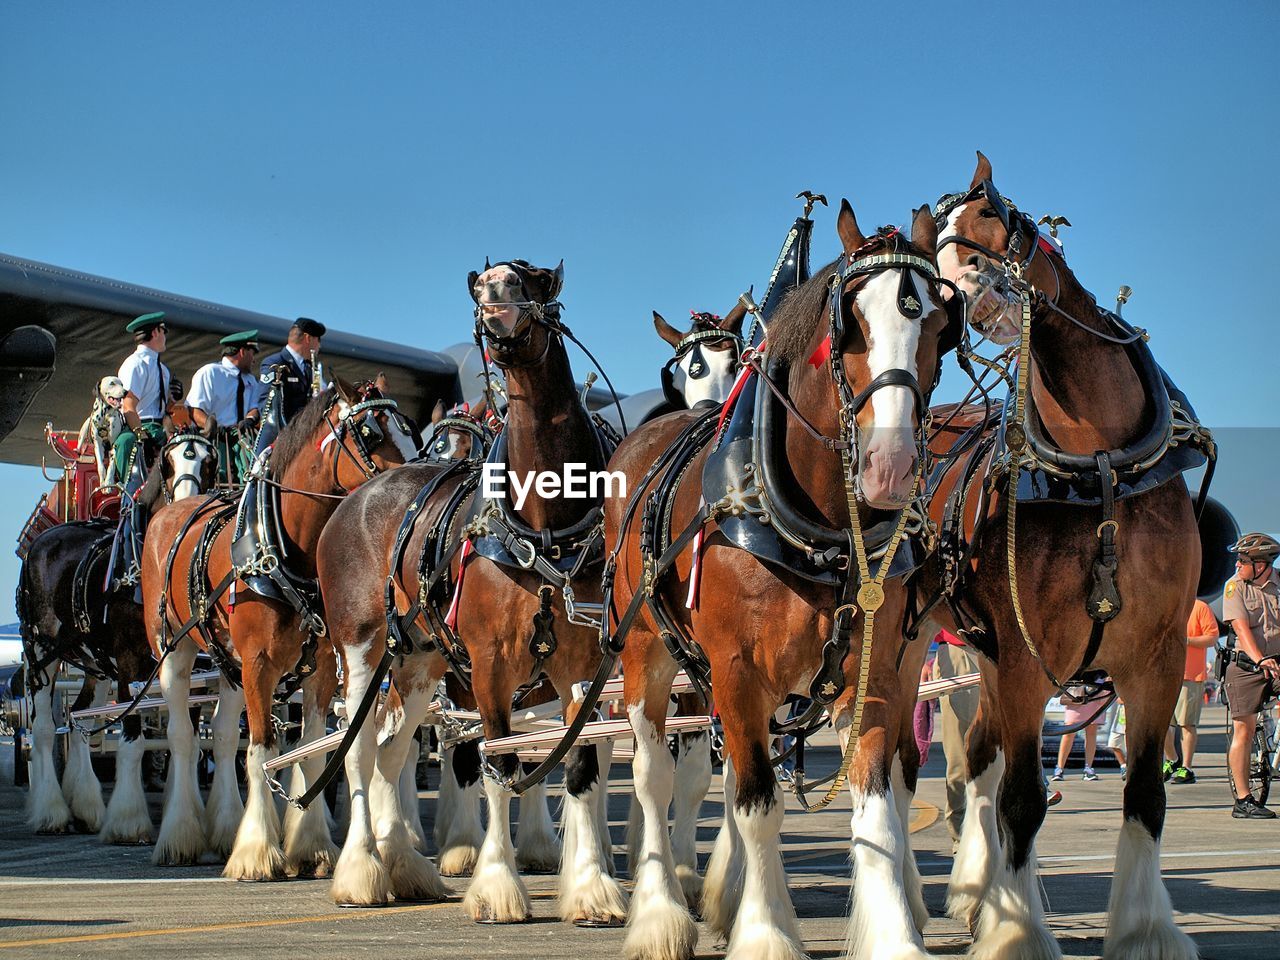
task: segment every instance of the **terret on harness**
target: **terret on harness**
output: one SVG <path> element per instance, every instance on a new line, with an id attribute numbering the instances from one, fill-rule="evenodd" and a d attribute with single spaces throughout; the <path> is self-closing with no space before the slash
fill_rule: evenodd
<path id="1" fill-rule="evenodd" d="M 1123 603 L 1115 583 L 1117 572 L 1115 502 L 1154 488 L 1187 471 L 1208 463 L 1196 505 L 1197 519 L 1204 507 L 1216 459 L 1216 446 L 1209 431 L 1199 423 L 1189 402 L 1152 358 L 1145 331 L 1129 325 L 1118 313 L 1096 307 L 1101 329 L 1085 324 L 1065 311 L 1027 279 L 1026 270 L 1037 255 L 1046 257 L 1056 277 L 1061 250 L 1043 239 L 1034 220 L 1000 195 L 989 178 L 964 194 L 949 194 L 940 200 L 935 213 L 941 225 L 959 204 L 982 198 L 988 202 L 1010 238 L 1002 254 L 956 233 L 939 243 L 973 248 L 1004 270 L 992 290 L 1020 307 L 1021 319 L 1014 371 L 1001 373 L 1010 386 L 1008 402 L 991 410 L 958 441 L 957 448 L 969 444 L 972 451 L 947 506 L 942 541 L 945 569 L 943 593 L 966 637 L 980 652 L 995 659 L 990 631 L 963 603 L 963 584 L 974 544 L 987 517 L 986 502 L 995 491 L 1002 490 L 1007 502 L 1006 553 L 1013 611 L 1023 642 L 1056 688 L 1065 686 L 1043 661 L 1026 627 L 1019 594 L 1016 555 L 1016 512 L 1019 503 L 1069 503 L 1099 507 L 1098 546 L 1085 607 L 1093 623 L 1083 660 L 1075 674 L 1090 666 L 1100 647 L 1105 625 L 1119 613 Z M 1154 411 L 1145 433 L 1123 448 L 1076 455 L 1062 450 L 1047 436 L 1029 391 L 1033 319 L 1055 313 L 1102 341 L 1124 347 Z M 976 485 L 983 500 L 973 534 L 966 540 L 963 532 L 967 498 Z M 931 490 L 942 480 L 941 473 L 931 481 Z"/>

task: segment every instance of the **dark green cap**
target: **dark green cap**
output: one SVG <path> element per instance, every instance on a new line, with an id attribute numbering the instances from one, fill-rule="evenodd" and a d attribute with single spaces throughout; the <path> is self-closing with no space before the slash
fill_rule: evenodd
<path id="1" fill-rule="evenodd" d="M 220 339 L 219 343 L 224 346 L 239 348 L 248 347 L 256 351 L 259 349 L 258 338 L 259 331 L 256 329 L 238 332 L 228 335 Z"/>
<path id="2" fill-rule="evenodd" d="M 161 325 L 165 322 L 165 312 L 156 312 L 142 315 L 129 322 L 126 326 L 126 331 L 130 333 L 144 332 Z"/>

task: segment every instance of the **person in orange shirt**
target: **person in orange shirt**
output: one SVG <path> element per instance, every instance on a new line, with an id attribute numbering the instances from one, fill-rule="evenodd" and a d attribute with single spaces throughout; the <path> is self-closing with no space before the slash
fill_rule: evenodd
<path id="1" fill-rule="evenodd" d="M 1196 598 L 1187 628 L 1187 647 L 1183 682 L 1173 716 L 1173 722 L 1167 733 L 1165 747 L 1164 779 L 1175 784 L 1195 783 L 1196 778 L 1191 765 L 1197 744 L 1198 726 L 1204 701 L 1205 682 L 1207 670 L 1207 649 L 1215 645 L 1219 635 L 1218 622 L 1207 604 Z M 1174 744 L 1174 728 L 1179 730 L 1181 735 L 1182 761 L 1178 764 Z"/>

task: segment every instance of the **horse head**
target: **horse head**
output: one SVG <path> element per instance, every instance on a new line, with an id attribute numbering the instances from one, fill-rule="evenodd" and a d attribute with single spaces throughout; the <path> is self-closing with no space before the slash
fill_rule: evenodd
<path id="1" fill-rule="evenodd" d="M 876 509 L 902 509 L 912 498 L 923 457 L 924 417 L 930 393 L 937 382 L 942 354 L 953 343 L 958 317 L 944 303 L 934 263 L 936 232 L 927 206 L 915 212 L 909 241 L 898 228 L 883 228 L 869 238 L 862 233 L 848 201 L 842 201 L 836 227 L 844 253 L 786 297 L 770 325 L 768 354 L 789 364 L 792 398 L 799 405 L 807 403 L 817 427 L 849 444 L 852 474 L 846 482 L 855 485 L 860 499 Z M 832 386 L 838 402 L 831 403 Z"/>
<path id="2" fill-rule="evenodd" d="M 469 272 L 468 287 L 475 305 L 476 337 L 487 341 L 493 360 L 501 366 L 525 365 L 536 362 L 545 356 L 552 332 L 558 326 L 560 306 L 556 299 L 563 285 L 563 260 L 554 268 L 538 268 L 522 260 L 510 260 L 491 266 L 487 263 L 484 272 Z"/>
<path id="3" fill-rule="evenodd" d="M 724 319 L 714 314 L 691 311 L 692 325 L 688 333 L 682 333 L 666 321 L 657 311 L 653 311 L 654 325 L 659 336 L 674 348 L 675 355 L 661 370 L 662 387 L 668 401 L 674 406 L 691 408 L 703 401 L 722 403 L 727 399 L 737 373 L 738 363 L 742 348 L 741 329 L 746 312 L 745 307 L 738 303 Z"/>
<path id="4" fill-rule="evenodd" d="M 443 401 L 438 401 L 432 413 L 432 430 L 423 449 L 428 460 L 435 462 L 447 462 L 457 460 L 482 458 L 487 452 L 496 432 L 489 420 L 486 400 L 482 398 L 476 405 L 463 403 L 447 410 Z"/>
<path id="5" fill-rule="evenodd" d="M 995 188 L 990 161 L 980 152 L 968 192 L 943 195 L 934 210 L 938 235 L 938 264 L 941 274 L 962 290 L 968 302 L 968 321 L 980 334 L 998 344 L 1007 344 L 1017 339 L 1021 329 L 1021 297 L 1010 275 L 1041 290 L 1059 291 L 1060 273 L 1046 255 L 1036 256 L 1042 248 L 1034 219 L 1020 210 Z"/>

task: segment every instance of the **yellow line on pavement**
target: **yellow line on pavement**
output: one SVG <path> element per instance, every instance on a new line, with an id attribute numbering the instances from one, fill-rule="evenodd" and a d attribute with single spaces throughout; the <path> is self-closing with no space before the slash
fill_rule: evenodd
<path id="1" fill-rule="evenodd" d="M 380 918 L 395 914 L 424 911 L 459 905 L 457 900 L 433 903 L 361 909 L 357 908 L 323 915 L 244 921 L 196 926 L 114 932 L 10 941 L 0 941 L 0 950 L 24 947 L 108 941 L 161 936 L 178 936 L 232 930 Z M 530 898 L 536 900 L 549 899 L 550 894 L 534 895 Z"/>
<path id="2" fill-rule="evenodd" d="M 909 826 L 909 833 L 916 833 L 932 825 L 938 818 L 940 812 L 938 807 L 918 799 L 913 799 L 912 806 L 912 814 Z"/>

